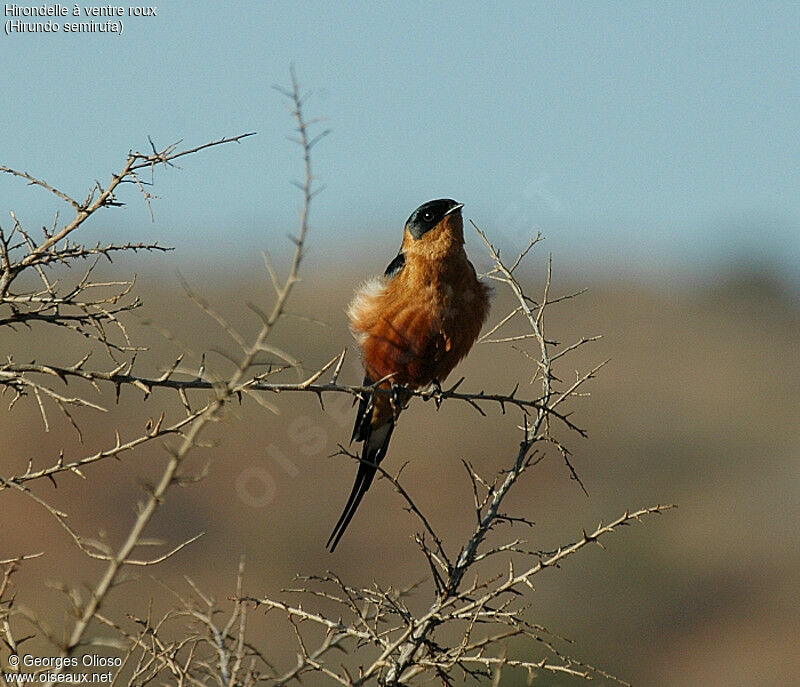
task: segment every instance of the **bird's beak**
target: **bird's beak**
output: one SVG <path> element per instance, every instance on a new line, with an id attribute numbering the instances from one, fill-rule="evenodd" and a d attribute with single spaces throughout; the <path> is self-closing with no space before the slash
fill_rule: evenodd
<path id="1" fill-rule="evenodd" d="M 445 215 L 446 216 L 459 210 L 464 207 L 464 203 L 458 203 L 446 212 Z"/>

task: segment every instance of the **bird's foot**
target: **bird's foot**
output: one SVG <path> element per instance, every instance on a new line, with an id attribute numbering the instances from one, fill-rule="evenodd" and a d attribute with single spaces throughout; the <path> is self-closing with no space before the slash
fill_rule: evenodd
<path id="1" fill-rule="evenodd" d="M 390 389 L 390 402 L 396 416 L 399 415 L 400 411 L 405 408 L 408 402 L 409 398 L 408 390 L 402 385 L 391 382 Z"/>
<path id="2" fill-rule="evenodd" d="M 439 409 L 442 401 L 442 396 L 443 392 L 440 381 L 437 379 L 433 379 L 428 388 L 422 397 L 426 401 L 433 399 L 437 409 Z"/>

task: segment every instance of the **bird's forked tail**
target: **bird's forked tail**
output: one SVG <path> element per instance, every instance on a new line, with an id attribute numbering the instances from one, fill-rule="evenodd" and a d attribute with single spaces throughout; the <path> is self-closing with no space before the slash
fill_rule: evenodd
<path id="1" fill-rule="evenodd" d="M 359 405 L 351 441 L 363 442 L 358 470 L 352 490 L 342 513 L 326 545 L 332 553 L 348 526 L 364 495 L 371 485 L 377 471 L 377 467 L 385 456 L 394 427 L 398 410 L 390 394 L 377 392 L 361 398 Z M 367 376 L 364 381 L 364 387 L 373 383 Z"/>

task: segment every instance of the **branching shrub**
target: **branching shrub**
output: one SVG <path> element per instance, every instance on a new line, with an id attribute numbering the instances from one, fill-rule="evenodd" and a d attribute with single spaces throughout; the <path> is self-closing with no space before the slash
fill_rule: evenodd
<path id="1" fill-rule="evenodd" d="M 485 277 L 512 293 L 515 305 L 482 336 L 484 342 L 518 347 L 528 367 L 521 371 L 538 391 L 533 397 L 511 392 L 462 391 L 463 379 L 447 389 L 409 393 L 437 403 L 467 403 L 482 414 L 489 406 L 519 415 L 519 447 L 496 475 L 481 474 L 472 462 L 462 462 L 474 499 L 464 515 L 475 519 L 468 537 L 459 542 L 445 541 L 433 517 L 423 513 L 398 477 L 378 468 L 419 522 L 415 540 L 429 570 L 428 580 L 401 588 L 353 586 L 331 571 L 302 577 L 282 600 L 244 591 L 242 566 L 232 598 L 218 604 L 193 584 L 162 617 L 109 617 L 105 603 L 128 570 L 157 565 L 194 541 L 172 542 L 160 555 L 142 557 L 148 526 L 175 486 L 198 481 L 184 463 L 229 403 L 253 398 L 270 412 L 269 396 L 280 393 L 359 396 L 375 390 L 339 382 L 346 351 L 331 353 L 329 362 L 299 381 L 286 382 L 279 373 L 296 365 L 294 356 L 271 342 L 300 275 L 309 227 L 309 214 L 317 188 L 311 165 L 312 148 L 326 133 L 304 115 L 305 98 L 292 74 L 291 88 L 286 91 L 304 161 L 302 208 L 293 257 L 283 278 L 269 260 L 266 265 L 275 293 L 270 308 L 252 307 L 260 323 L 256 335 L 248 338 L 236 330 L 198 295 L 190 294 L 239 348 L 226 369 L 185 369 L 181 359 L 164 363 L 161 375 L 141 375 L 137 356 L 143 349 L 129 334 L 126 317 L 143 304 L 135 294 L 135 278 L 96 279 L 97 262 L 119 253 L 170 250 L 156 243 L 80 244 L 80 229 L 99 212 L 121 204 L 119 193 L 128 185 L 138 190 L 149 207 L 155 171 L 207 148 L 242 142 L 248 133 L 185 149 L 173 145 L 130 155 L 105 186 L 96 183 L 82 202 L 27 173 L 0 166 L 0 171 L 51 192 L 75 214 L 66 224 L 57 220 L 37 238 L 11 214 L 12 226 L 0 228 L 0 328 L 12 329 L 17 337 L 31 336 L 31 325 L 43 326 L 54 340 L 75 333 L 86 339 L 86 352 L 71 365 L 7 358 L 0 363 L 0 388 L 10 413 L 22 402 L 34 403 L 48 431 L 51 412 L 63 413 L 80 437 L 86 430 L 76 415 L 76 408 L 104 409 L 93 399 L 69 391 L 79 379 L 95 387 L 135 388 L 153 403 L 151 392 L 162 388 L 180 398 L 184 414 L 176 421 L 157 411 L 145 430 L 134 436 L 117 436 L 112 446 L 76 459 L 59 458 L 49 465 L 31 461 L 21 473 L 0 475 L 0 493 L 18 491 L 48 511 L 83 554 L 102 566 L 91 588 L 82 593 L 65 585 L 72 613 L 62 634 L 47 632 L 33 611 L 17 606 L 13 582 L 34 551 L 0 560 L 0 634 L 10 672 L 32 670 L 7 659 L 24 653 L 26 641 L 47 639 L 61 660 L 83 655 L 90 646 L 106 646 L 123 660 L 111 670 L 116 684 L 286 685 L 291 683 L 358 685 L 416 684 L 433 677 L 446 685 L 467 676 L 496 685 L 508 671 L 524 671 L 532 681 L 544 673 L 617 679 L 567 654 L 559 636 L 532 621 L 528 607 L 534 578 L 618 528 L 670 507 L 660 505 L 626 512 L 551 551 L 536 550 L 501 526 L 530 523 L 526 514 L 506 511 L 506 497 L 549 451 L 561 456 L 572 478 L 580 483 L 563 436 L 585 433 L 571 417 L 569 406 L 599 370 L 599 365 L 567 382 L 553 372 L 568 355 L 594 340 L 589 337 L 561 346 L 546 336 L 545 317 L 551 305 L 572 296 L 553 297 L 549 268 L 541 292 L 535 299 L 518 278 L 518 267 L 541 240 L 539 235 L 512 261 L 505 261 L 481 229 L 475 226 L 494 265 Z M 50 504 L 38 485 L 74 473 L 92 482 L 92 465 L 135 452 L 148 442 L 171 438 L 160 477 L 147 488 L 144 501 L 116 547 L 82 536 L 68 521 L 67 514 Z M 257 610 L 282 614 L 297 642 L 297 662 L 289 668 L 271 664 L 268 643 L 247 636 L 248 616 Z M 64 660 L 35 669 L 50 684 L 81 669 Z M 511 659 L 505 650 L 510 639 L 523 640 L 525 659 Z M 264 351 L 285 363 L 267 368 L 256 364 Z M 413 610 L 406 600 L 411 591 L 428 606 L 423 612 Z M 526 332 L 505 336 L 507 326 L 523 322 Z M 359 459 L 340 446 L 344 458 Z M 507 572 L 494 574 L 499 560 Z"/>

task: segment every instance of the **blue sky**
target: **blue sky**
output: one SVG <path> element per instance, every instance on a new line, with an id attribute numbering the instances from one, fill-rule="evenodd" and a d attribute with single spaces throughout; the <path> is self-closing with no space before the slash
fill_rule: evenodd
<path id="1" fill-rule="evenodd" d="M 153 239 L 179 246 L 187 260 L 207 255 L 244 256 L 275 245 L 295 226 L 298 195 L 289 182 L 302 174 L 298 150 L 286 139 L 292 124 L 274 84 L 287 84 L 290 62 L 312 95 L 308 115 L 324 117 L 332 133 L 315 151 L 315 168 L 326 188 L 314 207 L 314 242 L 390 259 L 399 242 L 402 222 L 418 204 L 445 195 L 466 203 L 465 212 L 504 245 L 524 245 L 527 235 L 539 227 L 547 236 L 549 249 L 566 261 L 645 274 L 713 265 L 743 257 L 778 262 L 786 275 L 800 274 L 800 3 L 755 2 L 561 3 L 509 2 L 169 2 L 157 4 L 157 17 L 125 20 L 123 36 L 46 34 L 0 36 L 3 136 L 0 145 L 0 163 L 27 170 L 83 199 L 93 179 L 106 180 L 130 148 L 146 149 L 148 135 L 161 145 L 182 139 L 189 145 L 252 130 L 259 134 L 240 145 L 204 153 L 157 177 L 156 224 L 132 192 L 127 208 L 107 212 L 92 228 L 100 236 Z M 0 224 L 6 226 L 11 208 L 29 225 L 50 224 L 56 206 L 43 192 L 0 177 Z"/>

